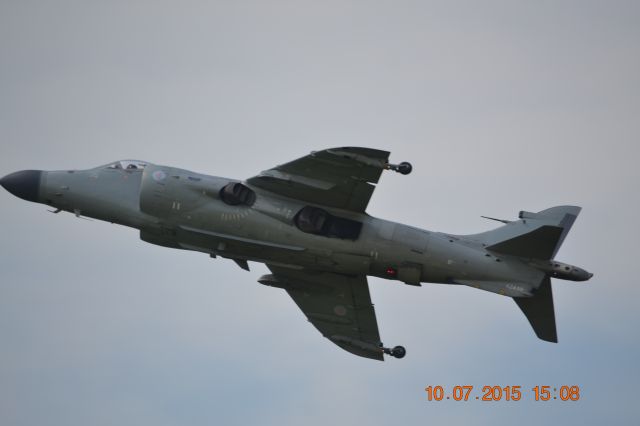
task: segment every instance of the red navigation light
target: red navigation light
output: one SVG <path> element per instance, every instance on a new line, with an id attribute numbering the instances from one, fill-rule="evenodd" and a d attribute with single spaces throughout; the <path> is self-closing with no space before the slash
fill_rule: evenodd
<path id="1" fill-rule="evenodd" d="M 390 266 L 388 267 L 387 267 L 386 271 L 385 271 L 388 276 L 395 277 L 397 274 L 397 270 L 394 268 Z"/>

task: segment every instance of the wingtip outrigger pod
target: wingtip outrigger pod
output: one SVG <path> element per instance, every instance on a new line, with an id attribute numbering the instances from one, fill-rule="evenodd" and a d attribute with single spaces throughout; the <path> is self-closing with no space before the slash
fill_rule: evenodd
<path id="1" fill-rule="evenodd" d="M 386 163 L 384 168 L 388 170 L 392 170 L 402 174 L 407 175 L 411 173 L 412 169 L 412 165 L 408 162 L 401 162 L 400 164 L 396 164 Z"/>
<path id="2" fill-rule="evenodd" d="M 406 354 L 406 349 L 402 346 L 396 346 L 392 348 L 382 347 L 381 348 L 382 350 L 385 354 L 390 355 L 394 357 L 399 359 L 403 358 Z"/>

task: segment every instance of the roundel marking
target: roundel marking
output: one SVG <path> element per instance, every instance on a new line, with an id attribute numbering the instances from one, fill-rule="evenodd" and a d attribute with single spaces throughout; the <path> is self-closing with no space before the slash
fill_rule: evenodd
<path id="1" fill-rule="evenodd" d="M 158 171 L 153 172 L 152 176 L 154 180 L 159 182 L 163 180 L 167 177 L 167 175 L 164 171 L 160 170 L 156 170 Z"/>
<path id="2" fill-rule="evenodd" d="M 339 316 L 345 316 L 347 313 L 347 309 L 342 305 L 336 305 L 333 310 L 334 310 L 334 313 Z"/>

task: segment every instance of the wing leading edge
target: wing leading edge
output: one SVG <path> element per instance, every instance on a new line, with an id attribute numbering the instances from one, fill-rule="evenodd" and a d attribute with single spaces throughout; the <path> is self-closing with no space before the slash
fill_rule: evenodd
<path id="1" fill-rule="evenodd" d="M 358 212 L 364 212 L 377 183 L 383 170 L 388 167 L 389 152 L 369 148 L 349 147 L 343 147 L 313 152 L 306 156 L 262 172 L 258 175 L 247 180 L 248 184 L 286 197 L 317 204 Z"/>
<path id="2" fill-rule="evenodd" d="M 260 283 L 285 289 L 308 319 L 322 335 L 345 350 L 356 355 L 383 361 L 383 353 L 374 308 L 371 300 L 366 276 L 348 276 L 334 273 L 297 270 L 267 265 L 273 274 L 264 276 L 259 279 Z"/>

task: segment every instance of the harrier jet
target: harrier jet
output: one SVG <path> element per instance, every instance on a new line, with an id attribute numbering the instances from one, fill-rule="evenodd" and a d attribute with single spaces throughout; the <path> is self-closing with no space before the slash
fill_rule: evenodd
<path id="1" fill-rule="evenodd" d="M 319 151 L 265 171 L 244 181 L 201 174 L 177 168 L 130 160 L 119 161 L 91 169 L 53 171 L 25 170 L 6 175 L 0 182 L 6 190 L 23 199 L 52 206 L 54 214 L 64 211 L 139 229 L 142 241 L 170 248 L 195 251 L 232 260 L 242 269 L 249 270 L 248 261 L 265 263 L 272 273 L 258 278 L 259 283 L 285 290 L 319 332 L 342 349 L 362 357 L 383 360 L 384 353 L 400 359 L 407 353 L 402 346 L 386 347 L 382 344 L 366 277 L 372 276 L 416 286 L 428 282 L 470 286 L 512 298 L 525 315 L 539 339 L 557 343 L 551 278 L 579 281 L 588 280 L 593 275 L 580 268 L 554 260 L 555 256 L 580 211 L 580 206 L 559 206 L 536 212 L 521 211 L 516 221 L 499 220 L 503 224 L 495 230 L 471 235 L 456 235 L 429 231 L 369 216 L 365 210 L 383 171 L 392 170 L 407 175 L 413 170 L 410 163 L 390 164 L 389 152 L 367 148 L 343 147 Z"/>

